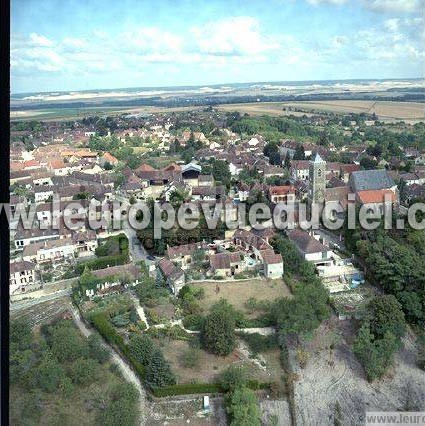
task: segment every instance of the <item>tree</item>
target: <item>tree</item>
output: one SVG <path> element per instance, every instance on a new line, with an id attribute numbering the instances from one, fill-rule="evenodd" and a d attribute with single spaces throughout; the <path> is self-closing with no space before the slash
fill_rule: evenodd
<path id="1" fill-rule="evenodd" d="M 153 340 L 149 336 L 143 335 L 135 335 L 130 338 L 129 346 L 130 353 L 134 358 L 137 361 L 146 366 L 149 364 L 153 356 L 155 350 L 155 346 Z"/>
<path id="2" fill-rule="evenodd" d="M 329 144 L 329 136 L 328 132 L 324 131 L 320 133 L 319 138 L 317 144 L 322 146 L 327 147 Z"/>
<path id="3" fill-rule="evenodd" d="M 218 355 L 225 356 L 231 353 L 235 346 L 235 317 L 226 309 L 215 309 L 208 315 L 206 317 L 203 323 L 201 334 L 201 338 L 204 348 L 208 351 Z"/>
<path id="4" fill-rule="evenodd" d="M 58 387 L 60 383 L 65 376 L 65 371 L 50 352 L 46 352 L 43 357 L 40 363 L 34 370 L 34 377 L 36 385 L 42 389 L 47 392 L 54 392 Z"/>
<path id="5" fill-rule="evenodd" d="M 369 302 L 366 309 L 368 314 L 367 317 L 369 321 L 370 331 L 378 338 L 382 338 L 388 331 L 398 338 L 405 336 L 406 326 L 404 314 L 401 305 L 393 295 L 384 295 L 375 297 Z"/>
<path id="6" fill-rule="evenodd" d="M 171 192 L 169 200 L 173 207 L 177 209 L 181 206 L 188 197 L 188 193 L 185 191 L 178 188 Z"/>
<path id="7" fill-rule="evenodd" d="M 226 397 L 227 406 L 226 410 L 230 418 L 230 426 L 260 426 L 261 422 L 261 414 L 256 396 L 252 390 L 243 387 L 236 389 Z"/>
<path id="8" fill-rule="evenodd" d="M 289 152 L 289 150 L 286 154 L 285 158 L 284 163 L 285 168 L 289 169 L 291 165 L 291 158 Z"/>
<path id="9" fill-rule="evenodd" d="M 372 158 L 371 158 L 367 156 L 363 156 L 360 161 L 360 165 L 363 169 L 368 170 L 374 169 L 377 167 L 378 163 L 377 161 Z"/>
<path id="10" fill-rule="evenodd" d="M 113 167 L 111 163 L 107 161 L 105 161 L 104 166 L 103 165 L 104 170 L 109 171 L 113 169 Z"/>
<path id="11" fill-rule="evenodd" d="M 10 351 L 13 352 L 19 350 L 21 351 L 30 348 L 32 340 L 32 330 L 30 324 L 26 321 L 21 318 L 11 321 L 10 328 Z"/>
<path id="12" fill-rule="evenodd" d="M 74 327 L 70 321 L 61 321 L 53 327 L 50 327 L 50 335 L 49 339 L 51 342 L 51 350 L 53 354 L 60 362 L 67 361 L 73 361 L 80 357 L 88 355 L 88 345 L 83 341 L 75 327 Z"/>
<path id="13" fill-rule="evenodd" d="M 165 359 L 160 349 L 156 348 L 153 353 L 150 361 L 146 369 L 146 374 L 145 378 L 147 383 L 151 386 L 157 386 L 159 387 L 164 386 L 176 384 L 176 380 L 174 375 L 169 364 Z"/>
<path id="14" fill-rule="evenodd" d="M 263 151 L 264 155 L 268 157 L 269 159 L 270 164 L 275 165 L 280 165 L 281 163 L 281 158 L 278 145 L 274 142 L 269 142 L 271 143 L 266 144 Z"/>
<path id="15" fill-rule="evenodd" d="M 99 368 L 98 364 L 95 360 L 91 359 L 80 358 L 75 360 L 71 366 L 69 375 L 73 382 L 79 385 L 87 385 L 97 380 L 99 373 Z"/>
<path id="16" fill-rule="evenodd" d="M 193 254 L 192 256 L 193 262 L 198 266 L 196 267 L 201 267 L 205 259 L 205 250 L 200 249 L 196 249 Z"/>
<path id="17" fill-rule="evenodd" d="M 122 426 L 135 425 L 138 417 L 137 402 L 139 395 L 138 391 L 133 384 L 124 383 L 126 384 L 120 384 L 115 386 L 112 392 L 111 401 L 105 409 L 101 411 L 98 419 L 98 423 L 107 426 Z"/>
<path id="18" fill-rule="evenodd" d="M 371 332 L 368 322 L 365 322 L 360 329 L 353 346 L 353 351 L 363 366 L 368 380 L 372 381 L 383 376 L 388 368 L 391 364 L 393 359 L 393 355 L 399 346 L 397 339 L 391 332 L 387 331 L 383 337 L 377 340 Z"/>
<path id="19" fill-rule="evenodd" d="M 295 160 L 304 160 L 305 158 L 305 152 L 304 148 L 302 144 L 298 144 L 295 150 L 295 152 L 293 158 Z"/>
<path id="20" fill-rule="evenodd" d="M 225 162 L 226 161 L 213 159 L 212 166 L 212 173 L 215 180 L 220 182 L 227 187 L 229 187 L 231 179 L 231 175 L 228 164 Z"/>
<path id="21" fill-rule="evenodd" d="M 88 337 L 89 355 L 89 356 L 97 361 L 102 364 L 108 361 L 110 357 L 110 354 L 108 350 L 102 345 L 100 337 L 96 334 L 92 334 Z"/>

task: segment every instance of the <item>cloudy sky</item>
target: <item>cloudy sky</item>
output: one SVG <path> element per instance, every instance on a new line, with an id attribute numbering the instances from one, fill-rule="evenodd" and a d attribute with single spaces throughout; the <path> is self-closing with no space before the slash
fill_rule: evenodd
<path id="1" fill-rule="evenodd" d="M 371 78 L 411 78 L 424 76 L 425 53 L 424 0 L 214 0 L 199 2 L 191 0 L 42 0 L 12 0 L 11 45 L 11 79 L 12 93 L 154 86 L 199 85 L 239 82 Z"/>

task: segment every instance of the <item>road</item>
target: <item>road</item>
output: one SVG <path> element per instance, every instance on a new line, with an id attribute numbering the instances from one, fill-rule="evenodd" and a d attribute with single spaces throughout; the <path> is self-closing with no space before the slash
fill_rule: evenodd
<path id="1" fill-rule="evenodd" d="M 48 295 L 32 299 L 24 300 L 18 302 L 14 302 L 10 303 L 10 309 L 11 311 L 24 309 L 41 303 L 59 298 L 64 297 L 69 297 L 72 293 L 72 289 L 64 289 Z"/>
<path id="2" fill-rule="evenodd" d="M 111 359 L 117 364 L 123 376 L 126 380 L 134 385 L 139 393 L 139 411 L 140 425 L 144 425 L 145 418 L 143 414 L 146 413 L 145 408 L 146 396 L 146 392 L 141 383 L 138 377 L 135 373 L 130 367 L 113 348 L 104 342 L 103 341 L 103 346 L 109 351 L 111 355 Z M 73 306 L 70 307 L 76 325 L 84 336 L 87 337 L 93 333 L 93 331 L 87 327 L 82 319 L 80 314 L 78 310 Z"/>
<path id="3" fill-rule="evenodd" d="M 128 239 L 129 243 L 129 248 L 130 256 L 131 260 L 135 263 L 143 260 L 149 262 L 147 258 L 149 255 L 146 250 L 140 242 L 137 237 L 137 231 L 131 227 L 127 227 L 123 229 L 123 230 Z"/>

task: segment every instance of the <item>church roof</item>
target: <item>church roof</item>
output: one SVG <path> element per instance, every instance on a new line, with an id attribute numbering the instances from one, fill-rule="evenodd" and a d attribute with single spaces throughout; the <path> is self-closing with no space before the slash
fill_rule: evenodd
<path id="1" fill-rule="evenodd" d="M 314 163 L 323 163 L 325 162 L 321 157 L 317 151 L 314 161 Z"/>
<path id="2" fill-rule="evenodd" d="M 395 186 L 394 180 L 392 179 L 387 170 L 363 170 L 354 172 L 351 175 L 353 189 L 356 191 L 388 189 Z"/>

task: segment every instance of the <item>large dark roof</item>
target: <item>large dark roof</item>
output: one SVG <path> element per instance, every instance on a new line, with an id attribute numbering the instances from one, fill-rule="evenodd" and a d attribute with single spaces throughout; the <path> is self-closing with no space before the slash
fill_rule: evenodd
<path id="1" fill-rule="evenodd" d="M 353 190 L 357 191 L 368 190 L 372 190 L 387 189 L 396 185 L 394 181 L 386 170 L 364 170 L 362 171 L 356 171 L 351 174 L 351 178 L 352 186 Z"/>
<path id="2" fill-rule="evenodd" d="M 304 254 L 308 254 L 328 251 L 328 248 L 321 243 L 313 237 L 309 235 L 309 233 L 303 230 L 298 229 L 294 229 L 288 233 L 288 237 Z"/>

